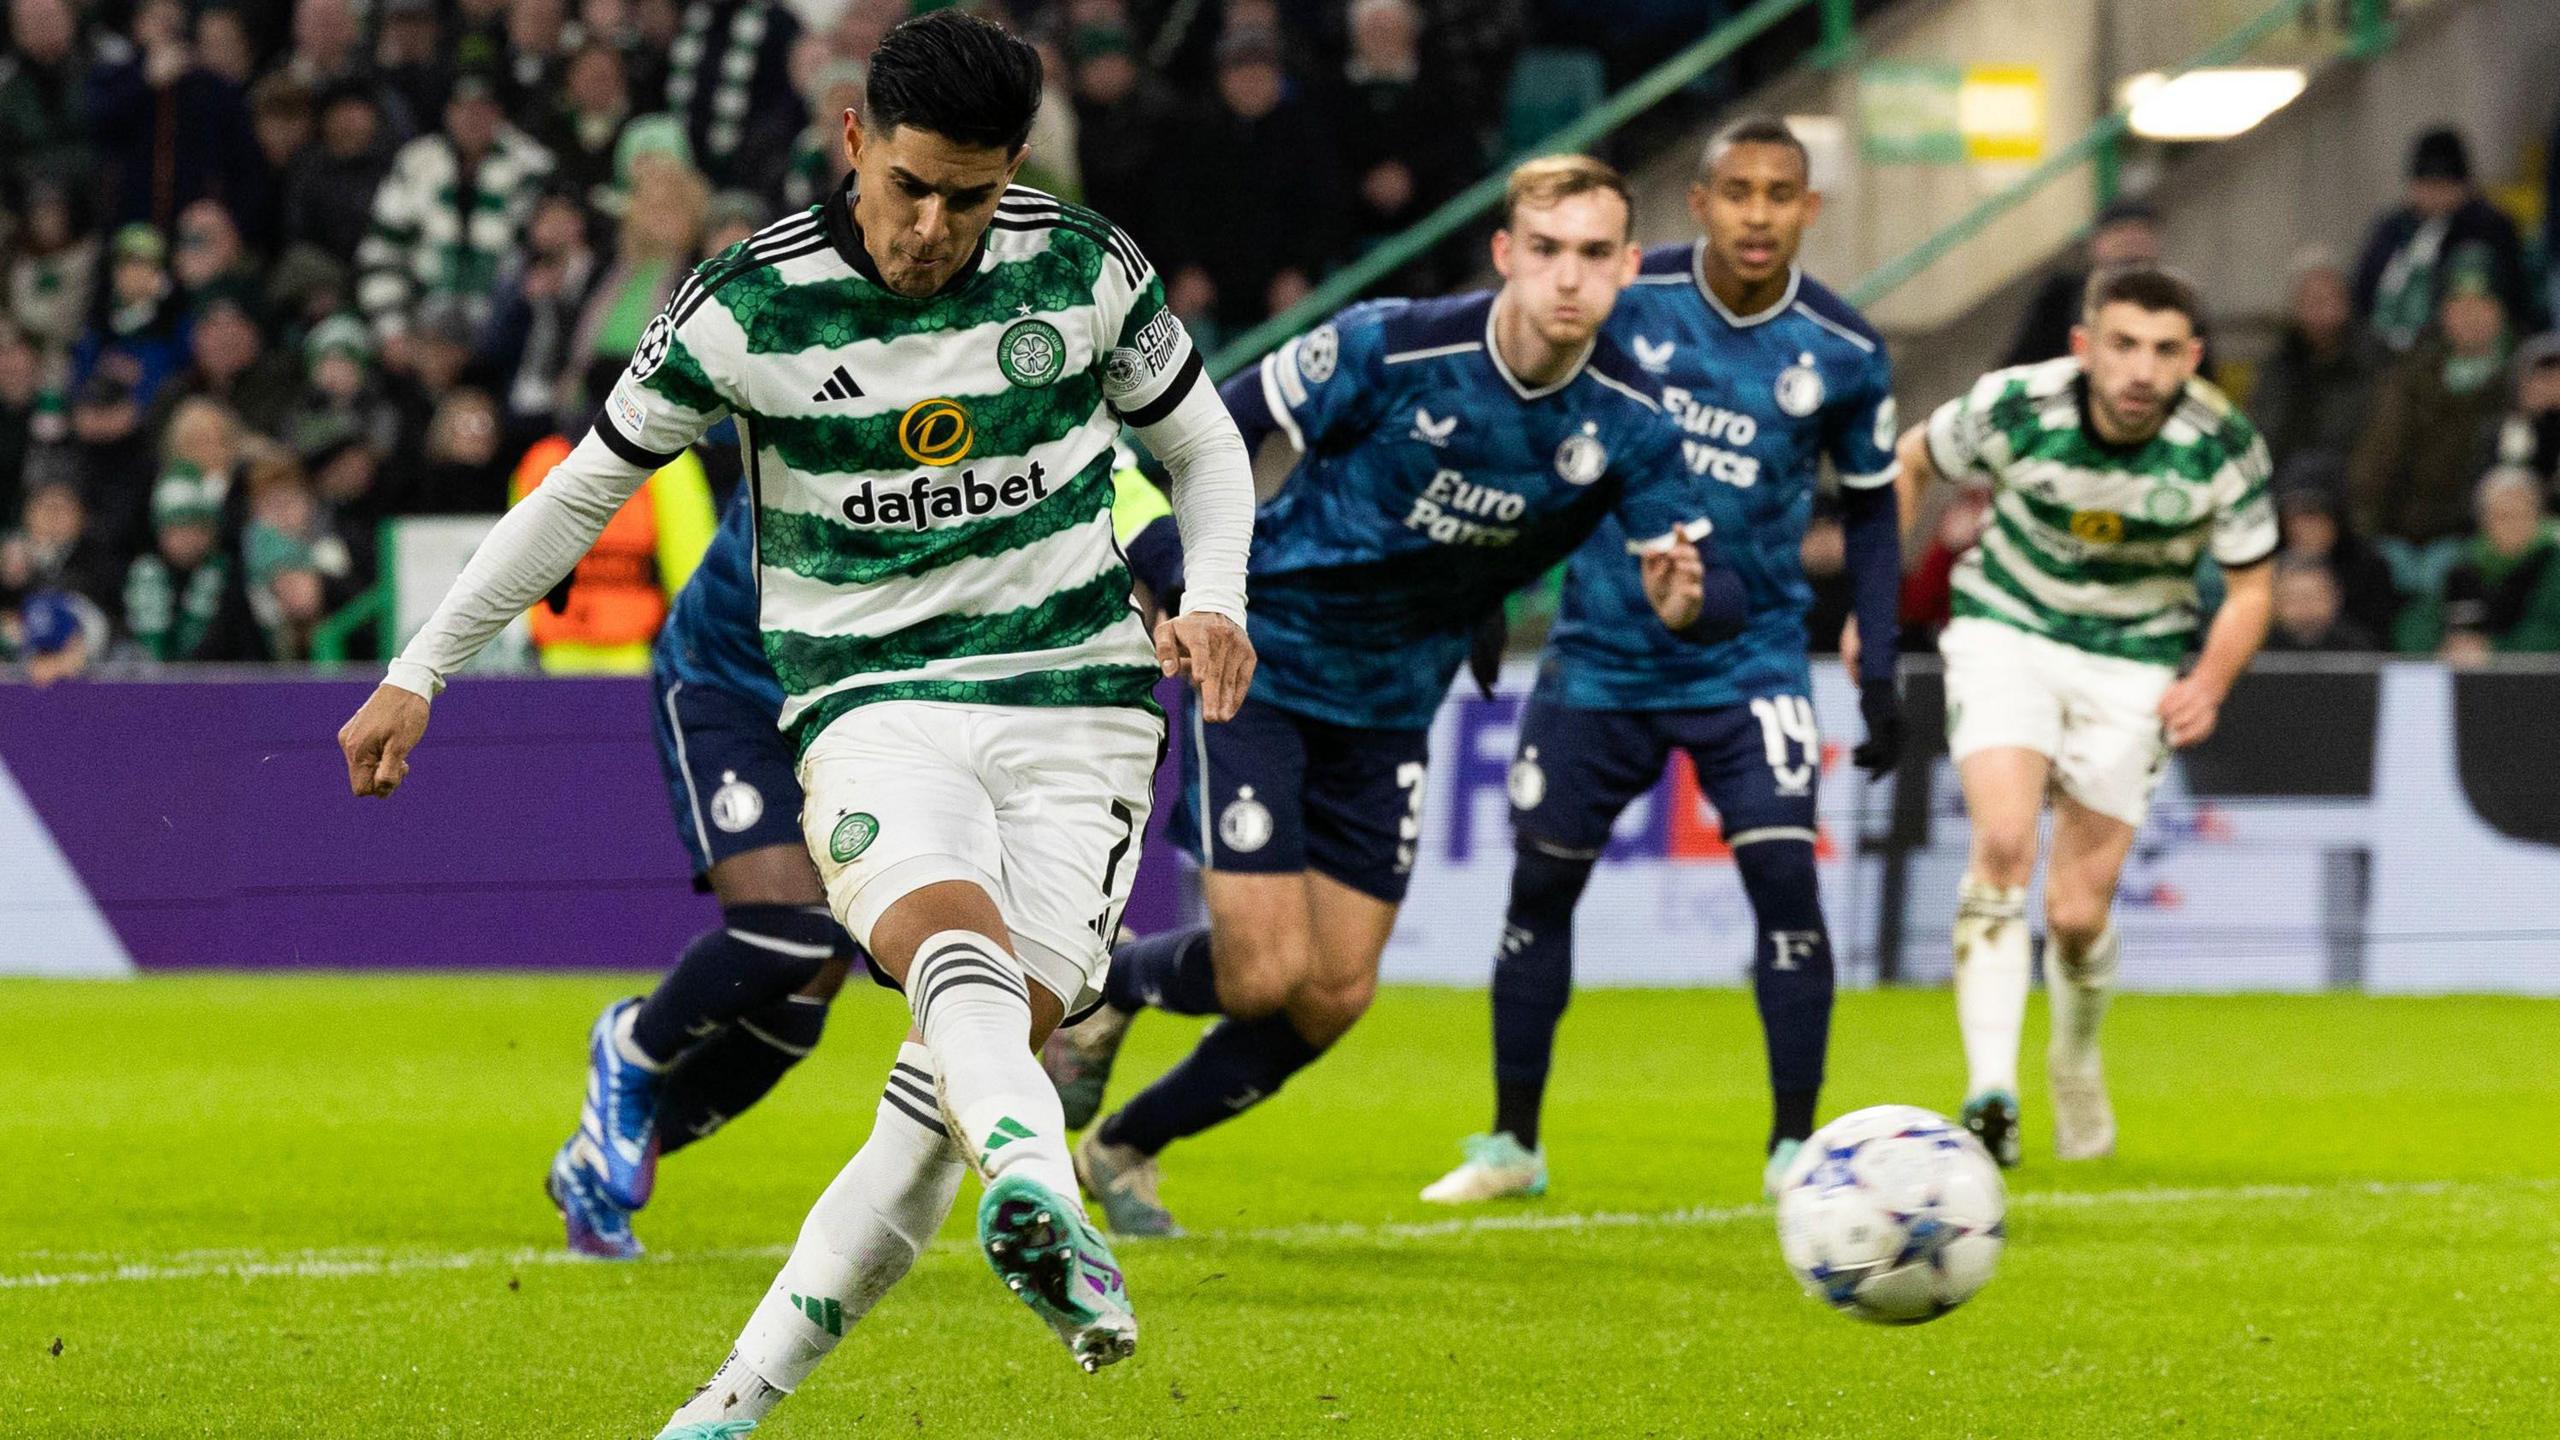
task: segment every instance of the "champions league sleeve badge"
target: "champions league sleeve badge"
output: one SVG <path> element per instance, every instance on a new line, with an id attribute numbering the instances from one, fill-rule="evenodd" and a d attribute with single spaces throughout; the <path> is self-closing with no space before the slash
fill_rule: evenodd
<path id="1" fill-rule="evenodd" d="M 1791 417 L 1802 418 L 1814 414 L 1822 405 L 1825 395 L 1822 379 L 1809 352 L 1800 353 L 1797 363 L 1779 373 L 1774 386 L 1774 399 L 1779 409 Z"/>

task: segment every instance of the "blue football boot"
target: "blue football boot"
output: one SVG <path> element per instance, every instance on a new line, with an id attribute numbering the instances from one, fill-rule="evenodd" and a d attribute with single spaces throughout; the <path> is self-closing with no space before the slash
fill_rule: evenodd
<path id="1" fill-rule="evenodd" d="M 644 1207 L 653 1191 L 659 1148 L 653 1124 L 661 1076 L 625 1059 L 614 1040 L 624 1014 L 642 1003 L 636 997 L 606 1006 L 590 1034 L 588 1085 L 580 1122 L 580 1134 L 592 1143 L 580 1157 L 593 1167 L 593 1177 L 604 1197 L 626 1213 Z"/>

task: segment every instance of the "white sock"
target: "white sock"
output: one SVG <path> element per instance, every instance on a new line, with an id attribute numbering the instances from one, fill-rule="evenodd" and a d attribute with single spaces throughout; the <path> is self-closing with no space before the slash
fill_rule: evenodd
<path id="1" fill-rule="evenodd" d="M 2052 1015 L 2052 1030 L 2048 1054 L 2048 1067 L 2054 1075 L 2095 1078 L 2101 1069 L 2097 1038 L 2118 969 L 2120 950 L 2117 928 L 2110 921 L 2095 937 L 2076 951 L 2048 938 L 2043 964 Z"/>
<path id="2" fill-rule="evenodd" d="M 1081 1210 L 1078 1186 L 1067 1150 L 1061 1104 L 1030 1045 L 1032 1019 L 1026 981 L 1019 963 L 995 940 L 972 931 L 950 930 L 933 935 L 919 946 L 904 987 L 940 1083 L 945 1117 L 956 1124 L 971 1163 L 988 1182 L 1017 1171 Z"/>
<path id="3" fill-rule="evenodd" d="M 2017 1091 L 2017 1059 L 2030 980 L 2030 940 L 2025 921 L 2025 886 L 1996 886 L 1967 874 L 1961 885 L 1953 934 L 1955 987 L 1959 1022 L 1968 1068 L 1967 1098 L 1992 1090 Z"/>
<path id="4" fill-rule="evenodd" d="M 867 1141 L 811 1209 L 788 1260 L 711 1381 L 671 1418 L 670 1424 L 733 1419 L 760 1420 L 787 1394 L 796 1389 L 860 1319 L 902 1278 L 949 1214 L 966 1168 L 936 1112 L 930 1059 L 923 1045 L 903 1045 Z"/>

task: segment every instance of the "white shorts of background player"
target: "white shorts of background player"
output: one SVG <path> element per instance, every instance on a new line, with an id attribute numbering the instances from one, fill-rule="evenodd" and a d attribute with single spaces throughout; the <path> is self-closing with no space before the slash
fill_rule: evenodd
<path id="1" fill-rule="evenodd" d="M 2054 785 L 2081 805 L 2140 829 L 2170 752 L 2157 705 L 2177 676 L 2171 667 L 2097 654 L 1990 620 L 1960 617 L 1947 625 L 1940 638 L 1951 758 L 1959 764 L 1972 753 L 2000 747 L 2024 748 L 2049 757 Z"/>

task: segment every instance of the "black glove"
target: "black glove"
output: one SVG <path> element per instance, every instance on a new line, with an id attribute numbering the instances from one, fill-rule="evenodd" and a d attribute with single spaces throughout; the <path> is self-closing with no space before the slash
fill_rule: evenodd
<path id="1" fill-rule="evenodd" d="M 1483 698 L 1490 700 L 1495 694 L 1508 639 L 1507 612 L 1506 608 L 1497 608 L 1478 622 L 1471 637 L 1468 661 L 1468 668 Z"/>
<path id="2" fill-rule="evenodd" d="M 1864 683 L 1860 689 L 1860 708 L 1866 730 L 1866 739 L 1852 751 L 1853 763 L 1873 775 L 1881 775 L 1895 769 L 1902 747 L 1902 724 L 1898 683 L 1889 678 Z"/>

